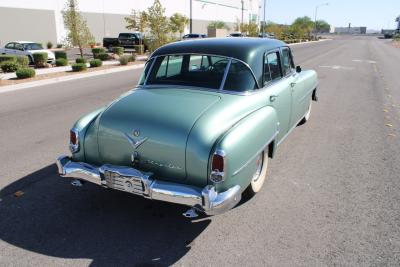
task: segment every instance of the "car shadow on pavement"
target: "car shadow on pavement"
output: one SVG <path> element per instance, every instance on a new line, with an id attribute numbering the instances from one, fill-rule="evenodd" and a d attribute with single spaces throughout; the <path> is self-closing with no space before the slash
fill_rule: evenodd
<path id="1" fill-rule="evenodd" d="M 55 165 L 50 165 L 26 176 L 4 188 L 0 193 L 0 239 L 14 246 L 37 253 L 54 257 L 70 259 L 92 259 L 92 266 L 118 266 L 122 265 L 137 266 L 163 266 L 173 264 L 185 255 L 195 244 L 194 240 L 203 232 L 210 222 L 208 218 L 196 221 L 192 221 L 180 215 L 187 209 L 182 206 L 167 203 L 152 201 L 122 192 L 106 189 L 87 183 L 82 187 L 71 187 L 69 179 L 57 177 Z"/>

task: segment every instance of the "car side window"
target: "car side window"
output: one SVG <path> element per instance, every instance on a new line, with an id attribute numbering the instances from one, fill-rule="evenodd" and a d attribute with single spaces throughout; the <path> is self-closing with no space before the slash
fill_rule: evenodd
<path id="1" fill-rule="evenodd" d="M 21 44 L 15 44 L 15 49 L 18 50 L 23 51 L 24 50 L 24 46 Z"/>
<path id="2" fill-rule="evenodd" d="M 264 85 L 272 81 L 278 80 L 282 77 L 282 73 L 281 66 L 279 58 L 279 52 L 277 51 L 273 52 L 266 55 L 264 61 Z"/>
<path id="3" fill-rule="evenodd" d="M 167 78 L 173 76 L 175 76 L 181 73 L 181 71 L 183 60 L 183 56 L 179 55 L 180 56 L 165 56 L 160 66 L 156 75 L 156 78 Z"/>
<path id="4" fill-rule="evenodd" d="M 246 65 L 241 62 L 236 60 L 232 60 L 226 79 L 223 89 L 229 91 L 243 92 L 247 91 L 251 91 L 257 89 L 257 84 L 250 70 Z"/>
<path id="5" fill-rule="evenodd" d="M 292 59 L 290 51 L 288 48 L 283 48 L 282 51 L 282 62 L 283 72 L 285 76 L 289 75 L 294 69 L 293 59 Z"/>
<path id="6" fill-rule="evenodd" d="M 14 43 L 8 43 L 5 47 L 5 48 L 10 49 L 14 49 Z"/>

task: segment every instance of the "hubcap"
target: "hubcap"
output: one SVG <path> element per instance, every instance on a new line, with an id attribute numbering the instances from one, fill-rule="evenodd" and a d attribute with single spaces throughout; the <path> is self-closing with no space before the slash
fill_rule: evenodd
<path id="1" fill-rule="evenodd" d="M 263 153 L 262 153 L 258 155 L 256 159 L 256 171 L 253 176 L 252 180 L 253 182 L 257 181 L 260 176 L 262 170 L 263 162 Z"/>

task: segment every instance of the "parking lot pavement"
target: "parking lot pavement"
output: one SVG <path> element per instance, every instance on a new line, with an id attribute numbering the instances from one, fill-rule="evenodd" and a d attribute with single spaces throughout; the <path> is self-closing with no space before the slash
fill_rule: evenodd
<path id="1" fill-rule="evenodd" d="M 181 215 L 185 207 L 159 202 L 153 202 L 121 192 L 108 190 L 88 184 L 80 188 L 71 187 L 68 180 L 57 177 L 54 161 L 58 155 L 68 153 L 67 142 L 69 129 L 74 121 L 82 115 L 104 105 L 134 86 L 140 74 L 139 70 L 123 72 L 40 87 L 34 89 L 4 93 L 0 98 L 1 151 L 0 156 L 0 266 L 164 266 L 168 265 L 191 266 L 398 266 L 400 262 L 400 141 L 400 102 L 398 66 L 400 51 L 383 40 L 372 37 L 340 37 L 331 41 L 293 47 L 296 63 L 304 68 L 316 69 L 319 75 L 319 102 L 313 104 L 310 122 L 296 128 L 280 147 L 275 158 L 271 160 L 268 179 L 262 191 L 253 198 L 225 214 L 191 221 Z"/>

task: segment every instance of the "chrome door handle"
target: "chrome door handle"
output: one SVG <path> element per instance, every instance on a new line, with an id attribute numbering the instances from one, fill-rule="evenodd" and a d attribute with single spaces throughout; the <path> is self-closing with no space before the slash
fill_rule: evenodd
<path id="1" fill-rule="evenodd" d="M 270 98 L 270 102 L 274 102 L 278 96 L 279 95 L 271 95 Z"/>
<path id="2" fill-rule="evenodd" d="M 293 88 L 296 84 L 297 83 L 294 82 L 290 83 L 290 86 Z"/>

